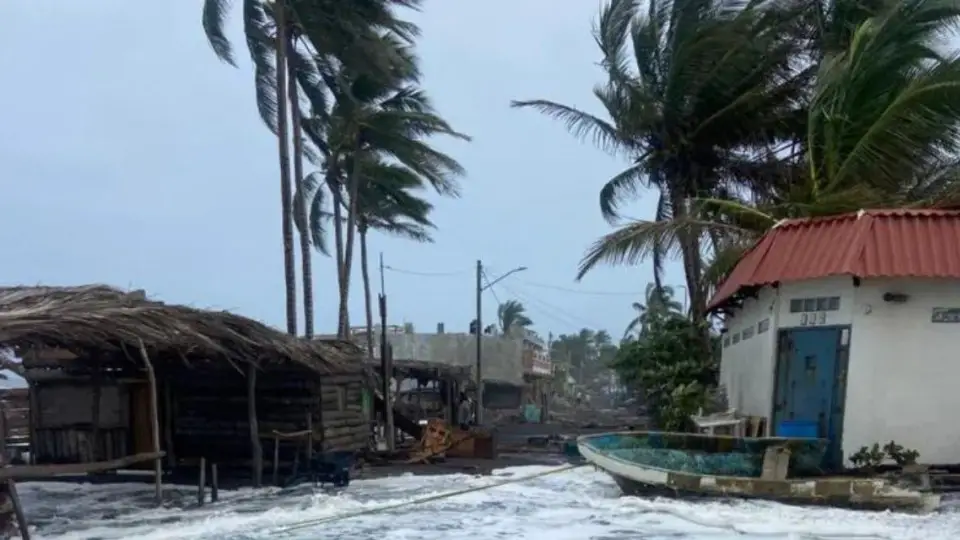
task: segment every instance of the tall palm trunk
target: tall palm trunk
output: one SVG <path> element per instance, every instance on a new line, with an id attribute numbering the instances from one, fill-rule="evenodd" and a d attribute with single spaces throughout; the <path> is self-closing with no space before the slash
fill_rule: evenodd
<path id="1" fill-rule="evenodd" d="M 367 236 L 368 228 L 367 224 L 361 221 L 358 226 L 359 241 L 360 247 L 361 268 L 364 293 L 366 324 L 366 337 L 367 357 L 371 362 L 373 359 L 373 331 L 374 325 L 373 321 L 372 298 L 370 286 L 369 267 L 367 244 Z"/>
<path id="2" fill-rule="evenodd" d="M 356 148 L 352 157 L 352 163 L 347 185 L 348 191 L 348 205 L 345 242 L 344 247 L 344 260 L 343 283 L 341 287 L 341 292 L 339 316 L 339 323 L 345 336 L 349 333 L 349 312 L 348 308 L 350 279 L 352 267 L 353 253 L 356 234 L 359 184 L 360 180 L 359 175 L 360 149 Z"/>
<path id="3" fill-rule="evenodd" d="M 288 38 L 289 52 L 287 66 L 289 78 L 288 91 L 291 111 L 293 146 L 294 181 L 298 194 L 303 191 L 303 153 L 301 116 L 296 71 L 294 64 L 288 60 L 293 54 L 295 45 L 294 41 L 295 37 L 291 34 Z M 314 327 L 313 314 L 313 295 L 311 245 L 308 226 L 304 226 L 299 235 L 302 272 L 303 288 L 304 330 L 306 339 L 312 339 Z M 297 197 L 297 206 L 295 210 L 299 223 L 307 225 L 307 214 L 305 197 Z"/>
<path id="4" fill-rule="evenodd" d="M 331 193 L 333 201 L 333 213 L 335 252 L 337 268 L 338 294 L 339 299 L 337 333 L 338 338 L 344 339 L 348 337 L 348 328 L 344 328 L 342 311 L 347 288 L 346 271 L 344 252 L 343 209 L 343 202 L 342 186 L 339 176 L 339 172 L 335 167 L 328 170 L 326 183 Z"/>
<path id="5" fill-rule="evenodd" d="M 296 276 L 295 271 L 291 182 L 289 166 L 289 147 L 287 117 L 287 81 L 286 58 L 287 46 L 286 1 L 278 1 L 276 5 L 277 38 L 276 47 L 276 63 L 278 130 L 282 216 L 282 224 L 287 330 L 290 335 L 296 336 L 297 330 Z"/>

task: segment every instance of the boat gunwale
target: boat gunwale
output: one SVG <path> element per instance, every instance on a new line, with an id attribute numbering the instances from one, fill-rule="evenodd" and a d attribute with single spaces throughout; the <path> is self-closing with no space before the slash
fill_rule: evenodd
<path id="1" fill-rule="evenodd" d="M 725 435 L 717 435 L 656 431 L 620 431 L 597 434 L 580 435 L 577 439 L 578 446 L 583 445 L 589 446 L 591 450 L 605 458 L 614 460 L 632 466 L 674 474 L 681 474 L 706 478 L 712 478 L 724 480 L 740 480 L 745 479 L 762 480 L 758 477 L 732 476 L 678 471 L 661 467 L 632 462 L 605 452 L 601 449 L 589 444 L 588 439 L 614 435 L 637 435 L 664 434 L 716 439 L 755 440 L 781 440 L 785 441 L 796 440 L 802 441 L 827 440 L 820 438 L 763 437 L 740 437 Z M 807 482 L 820 479 L 842 479 L 850 481 L 859 480 L 870 480 L 850 476 L 846 477 L 836 476 L 827 476 L 825 477 L 805 477 L 789 478 L 781 480 L 763 480 L 769 482 Z"/>

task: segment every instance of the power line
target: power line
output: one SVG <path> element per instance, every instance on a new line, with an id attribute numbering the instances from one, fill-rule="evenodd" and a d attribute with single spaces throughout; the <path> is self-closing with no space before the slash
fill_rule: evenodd
<path id="1" fill-rule="evenodd" d="M 444 272 L 428 272 L 408 270 L 385 265 L 383 268 L 392 272 L 403 274 L 427 277 L 445 277 L 463 275 L 469 272 L 467 270 Z"/>
<path id="2" fill-rule="evenodd" d="M 646 292 L 636 291 L 631 292 L 627 291 L 620 292 L 614 291 L 592 291 L 539 283 L 522 280 L 517 280 L 522 283 L 529 286 L 576 294 L 599 296 L 643 296 Z"/>
<path id="3" fill-rule="evenodd" d="M 593 328 L 600 328 L 600 326 L 594 325 L 575 315 L 571 314 L 565 310 L 550 303 L 537 298 L 527 293 L 522 293 L 501 284 L 502 288 L 525 303 L 534 305 L 538 307 L 541 315 L 560 323 L 566 325 Z"/>
<path id="4" fill-rule="evenodd" d="M 498 297 L 485 271 L 482 272 L 482 276 L 487 285 L 487 289 L 491 292 L 499 308 L 503 304 Z"/>

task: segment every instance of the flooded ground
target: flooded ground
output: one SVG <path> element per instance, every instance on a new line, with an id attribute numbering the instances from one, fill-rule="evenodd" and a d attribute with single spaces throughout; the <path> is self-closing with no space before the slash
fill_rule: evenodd
<path id="1" fill-rule="evenodd" d="M 782 539 L 826 539 L 943 540 L 960 538 L 960 509 L 924 516 L 791 507 L 770 503 L 737 502 L 733 503 L 647 500 L 621 496 L 608 476 L 587 467 L 436 500 L 397 507 L 402 504 L 455 491 L 488 486 L 555 469 L 541 466 L 507 468 L 485 478 L 459 474 L 443 476 L 406 476 L 357 481 L 341 494 L 301 487 L 293 490 L 244 490 L 222 494 L 221 502 L 201 509 L 183 509 L 195 504 L 195 487 L 166 488 L 164 508 L 152 504 L 152 485 L 95 486 L 59 483 L 22 484 L 21 493 L 38 540 L 93 539 L 228 539 L 232 540 L 346 538 L 353 540 L 438 540 L 547 539 L 551 540 Z"/>

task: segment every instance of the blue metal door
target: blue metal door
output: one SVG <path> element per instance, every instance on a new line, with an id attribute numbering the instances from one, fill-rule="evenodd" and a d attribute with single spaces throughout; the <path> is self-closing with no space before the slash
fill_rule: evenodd
<path id="1" fill-rule="evenodd" d="M 846 343 L 841 343 L 841 336 L 850 329 L 838 327 L 786 329 L 780 333 L 774 406 L 773 433 L 778 436 L 780 423 L 784 421 L 812 422 L 817 425 L 818 436 L 830 440 L 824 466 L 835 467 L 842 463 L 840 444 L 842 428 L 845 387 L 846 357 Z"/>

